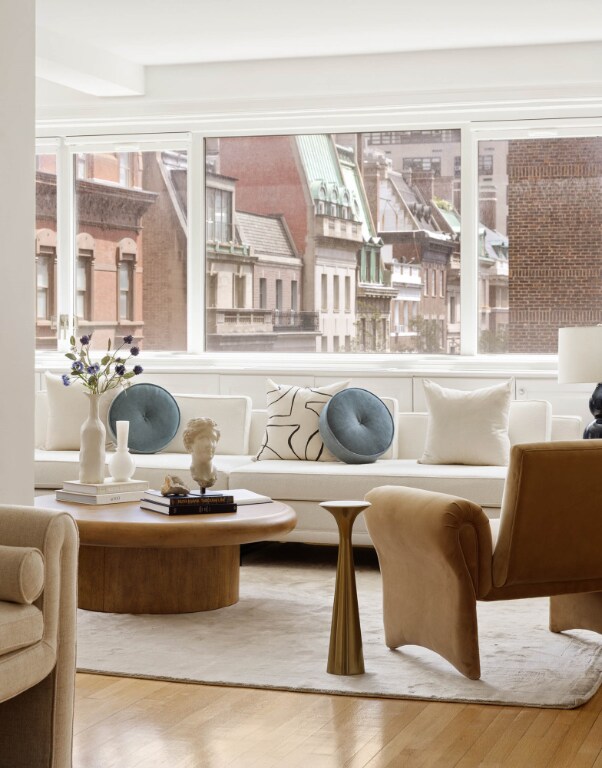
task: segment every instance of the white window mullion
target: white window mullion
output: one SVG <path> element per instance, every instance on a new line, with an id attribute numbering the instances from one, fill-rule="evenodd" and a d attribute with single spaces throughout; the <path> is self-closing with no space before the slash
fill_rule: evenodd
<path id="1" fill-rule="evenodd" d="M 58 351 L 64 352 L 68 350 L 70 337 L 75 334 L 74 314 L 75 254 L 75 223 L 73 163 L 73 156 L 66 144 L 62 141 L 57 153 L 57 305 L 56 309 L 57 321 L 57 343 Z"/>
<path id="2" fill-rule="evenodd" d="M 205 323 L 205 184 L 204 136 L 193 132 L 188 157 L 188 237 L 187 260 L 187 351 L 198 355 L 204 351 Z"/>
<path id="3" fill-rule="evenodd" d="M 478 211 L 479 203 L 478 184 L 477 139 L 468 127 L 463 127 L 461 135 L 461 224 L 462 229 L 461 246 L 460 305 L 460 334 L 462 355 L 475 355 L 478 351 L 478 313 L 479 309 L 478 294 Z"/>

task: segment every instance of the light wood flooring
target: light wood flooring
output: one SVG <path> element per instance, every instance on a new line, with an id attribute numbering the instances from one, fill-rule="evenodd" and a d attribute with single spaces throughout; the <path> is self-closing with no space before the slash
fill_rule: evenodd
<path id="1" fill-rule="evenodd" d="M 489 768 L 602 768 L 602 689 L 585 705 L 574 711 L 405 700 L 365 698 L 178 683 L 83 674 L 78 674 L 76 691 L 74 768 L 472 768 L 480 765 Z M 336 563 L 336 548 L 301 545 L 248 548 L 242 562 L 265 558 Z M 354 550 L 357 568 L 377 568 L 376 557 L 371 549 Z"/>
<path id="2" fill-rule="evenodd" d="M 580 709 L 561 710 L 418 701 L 362 698 L 223 687 L 77 674 L 74 768 L 364 768 L 472 767 L 579 768 L 602 768 L 602 690 Z"/>

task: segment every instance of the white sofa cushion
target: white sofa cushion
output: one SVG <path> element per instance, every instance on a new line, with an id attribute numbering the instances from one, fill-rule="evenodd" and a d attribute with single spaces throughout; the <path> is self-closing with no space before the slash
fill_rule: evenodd
<path id="1" fill-rule="evenodd" d="M 220 431 L 220 438 L 217 448 L 218 455 L 240 455 L 249 453 L 249 433 L 251 418 L 252 402 L 249 396 L 203 395 L 173 394 L 180 410 L 180 423 L 177 433 L 164 450 L 167 453 L 187 453 L 183 443 L 183 433 L 189 420 L 194 418 L 207 417 L 215 421 Z"/>
<path id="2" fill-rule="evenodd" d="M 541 400 L 529 400 L 527 401 L 510 401 L 508 433 L 511 445 L 526 442 L 543 442 L 552 439 L 579 439 L 581 435 L 581 421 L 579 417 L 567 416 L 552 416 L 551 403 Z M 428 414 L 424 412 L 401 412 L 398 416 L 398 458 L 409 459 L 418 459 L 422 454 L 425 444 L 428 420 Z"/>
<path id="3" fill-rule="evenodd" d="M 74 382 L 67 386 L 64 385 L 61 376 L 46 371 L 45 376 L 47 399 L 47 409 L 48 413 L 44 446 L 47 450 L 80 450 L 80 429 L 89 412 L 89 401 L 85 394 L 86 390 L 80 382 Z M 111 440 L 109 431 L 107 427 L 107 416 L 110 405 L 117 394 L 122 391 L 120 387 L 104 393 L 100 401 L 100 417 L 107 431 L 107 441 Z"/>
<path id="4" fill-rule="evenodd" d="M 191 455 L 186 453 L 161 453 L 155 454 L 139 454 L 135 455 L 136 465 L 134 479 L 148 481 L 151 488 L 160 488 L 164 480 L 166 474 L 178 474 L 190 485 L 195 486 L 190 473 Z M 35 449 L 35 479 L 37 488 L 60 488 L 65 480 L 77 479 L 78 467 L 78 451 L 48 451 Z M 237 467 L 250 463 L 251 457 L 247 455 L 241 456 L 230 455 L 226 456 L 216 455 L 213 461 L 217 474 L 216 484 L 212 488 L 219 490 L 227 488 L 229 473 Z M 112 455 L 108 453 L 107 460 Z"/>
<path id="5" fill-rule="evenodd" d="M 363 465 L 350 465 L 338 462 L 308 464 L 296 461 L 254 462 L 232 469 L 229 480 L 229 488 L 244 488 L 285 501 L 305 500 L 317 502 L 337 498 L 363 498 L 368 491 L 380 485 L 401 485 L 463 496 L 485 507 L 499 507 L 501 503 L 507 467 L 493 466 L 443 465 L 422 465 L 413 460 L 379 460 L 375 463 Z"/>
<path id="6" fill-rule="evenodd" d="M 429 417 L 424 452 L 419 462 L 425 464 L 457 464 L 499 466 L 506 466 L 509 460 L 510 444 L 508 432 L 509 410 L 511 398 L 511 381 L 489 387 L 468 391 L 445 388 L 425 378 L 423 382 Z"/>

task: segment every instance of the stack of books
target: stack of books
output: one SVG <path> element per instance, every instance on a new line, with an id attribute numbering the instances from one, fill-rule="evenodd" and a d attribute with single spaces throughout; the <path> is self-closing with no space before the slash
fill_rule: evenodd
<path id="1" fill-rule="evenodd" d="M 110 478 L 105 482 L 99 484 L 87 483 L 81 483 L 77 481 L 64 481 L 62 489 L 56 491 L 57 500 L 93 505 L 101 505 L 128 502 L 139 501 L 144 493 L 148 488 L 148 482 L 140 480 L 130 480 L 122 482 L 114 482 Z"/>
<path id="2" fill-rule="evenodd" d="M 203 495 L 199 492 L 182 495 L 163 496 L 159 490 L 148 489 L 144 493 L 139 506 L 143 509 L 169 515 L 206 514 L 227 513 L 235 513 L 238 505 L 234 502 L 234 497 L 227 492 L 215 491 L 206 491 Z"/>

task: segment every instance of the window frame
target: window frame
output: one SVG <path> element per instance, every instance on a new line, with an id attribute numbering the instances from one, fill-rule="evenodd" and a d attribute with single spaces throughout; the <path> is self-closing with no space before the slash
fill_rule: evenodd
<path id="1" fill-rule="evenodd" d="M 365 354 L 337 355 L 337 364 L 344 368 L 344 357 L 351 368 L 358 361 L 377 370 L 384 364 L 408 371 L 428 365 L 440 370 L 503 370 L 519 363 L 522 370 L 549 370 L 556 357 L 551 355 L 479 355 L 477 346 L 479 318 L 478 309 L 478 145 L 480 141 L 499 139 L 586 136 L 602 136 L 602 118 L 596 117 L 594 108 L 578 104 L 565 110 L 559 105 L 532 110 L 505 108 L 507 112 L 474 108 L 465 114 L 451 107 L 430 112 L 406 108 L 350 110 L 341 116 L 329 111 L 304 110 L 278 115 L 271 114 L 255 119 L 252 115 L 222 116 L 209 120 L 201 116 L 188 120 L 174 117 L 161 120 L 130 121 L 129 126 L 149 133 L 102 134 L 109 122 L 81 124 L 42 123 L 37 153 L 57 153 L 57 284 L 56 315 L 60 330 L 57 351 L 36 350 L 36 357 L 40 365 L 55 360 L 67 349 L 69 336 L 73 333 L 74 242 L 73 237 L 74 156 L 77 152 L 116 151 L 125 144 L 127 151 L 134 151 L 137 144 L 143 152 L 153 147 L 183 149 L 188 152 L 188 197 L 190 209 L 204 212 L 205 191 L 204 141 L 211 138 L 241 135 L 293 135 L 301 133 L 338 133 L 419 130 L 460 130 L 462 223 L 460 299 L 456 312 L 460 321 L 461 355 L 427 355 Z M 204 301 L 188 302 L 188 344 L 183 353 L 157 352 L 151 356 L 169 368 L 173 359 L 185 355 L 192 365 L 210 361 L 244 359 L 235 353 L 208 353 L 204 350 L 205 314 Z M 205 295 L 205 215 L 190 217 L 188 224 L 188 276 L 187 295 Z M 315 368 L 317 358 L 328 364 L 327 354 L 318 353 L 295 356 L 298 362 Z M 283 356 L 276 354 L 261 355 L 264 362 L 273 365 L 284 364 Z"/>

